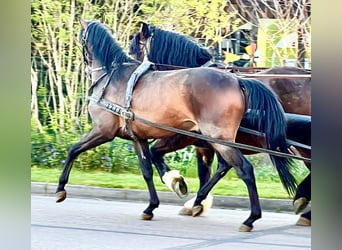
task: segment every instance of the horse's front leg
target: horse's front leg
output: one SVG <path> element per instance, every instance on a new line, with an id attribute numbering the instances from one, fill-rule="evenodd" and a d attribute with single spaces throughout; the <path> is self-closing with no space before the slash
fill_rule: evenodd
<path id="1" fill-rule="evenodd" d="M 231 167 L 231 165 L 227 164 L 217 153 L 218 161 L 218 168 L 214 175 L 207 181 L 204 183 L 198 191 L 194 201 L 193 203 L 192 212 L 192 216 L 196 217 L 202 215 L 206 210 L 206 204 L 205 200 L 209 198 L 209 199 L 213 199 L 212 198 L 208 196 L 213 187 L 218 183 L 220 179 L 224 177 Z"/>
<path id="2" fill-rule="evenodd" d="M 150 202 L 148 206 L 144 211 L 142 215 L 142 219 L 145 220 L 151 220 L 153 217 L 153 210 L 158 207 L 160 202 L 153 182 L 153 171 L 151 161 L 151 157 L 147 141 L 145 140 L 139 140 L 133 142 L 134 147 L 139 160 L 139 163 L 143 177 L 147 185 L 149 192 L 150 198 Z"/>
<path id="3" fill-rule="evenodd" d="M 178 134 L 170 137 L 157 140 L 154 144 L 150 149 L 152 161 L 156 168 L 163 183 L 165 183 L 169 189 L 177 194 L 181 199 L 188 194 L 188 185 L 183 176 L 180 174 L 178 170 L 171 170 L 165 162 L 163 157 L 166 153 L 173 152 L 177 150 L 181 149 L 193 143 L 195 139 L 190 137 L 188 137 Z"/>
<path id="4" fill-rule="evenodd" d="M 197 166 L 199 182 L 199 190 L 208 182 L 211 176 L 211 171 L 212 173 L 211 167 L 214 157 L 214 150 L 205 141 L 199 141 L 195 144 L 196 146 Z M 196 197 L 186 201 L 183 207 L 179 212 L 180 215 L 185 215 L 192 216 L 192 210 Z M 202 215 L 212 207 L 213 199 L 212 195 L 208 194 L 207 197 L 201 203 L 203 206 L 203 210 Z"/>
<path id="5" fill-rule="evenodd" d="M 64 168 L 60 176 L 59 181 L 56 192 L 56 202 L 61 202 L 65 200 L 67 195 L 65 188 L 65 186 L 68 182 L 69 177 L 72 166 L 74 161 L 79 154 L 97 146 L 109 141 L 113 140 L 115 133 L 103 133 L 99 127 L 94 127 L 88 134 L 77 143 L 72 146 L 69 151 L 65 164 Z"/>

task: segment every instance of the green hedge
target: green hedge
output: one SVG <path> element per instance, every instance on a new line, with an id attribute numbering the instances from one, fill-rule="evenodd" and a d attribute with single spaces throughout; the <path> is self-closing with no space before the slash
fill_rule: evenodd
<path id="1" fill-rule="evenodd" d="M 75 159 L 73 167 L 78 169 L 87 171 L 96 170 L 100 170 L 113 173 L 121 173 L 128 172 L 136 174 L 140 174 L 138 159 L 136 155 L 131 141 L 116 138 L 114 141 L 103 144 L 95 148 L 82 153 Z M 42 131 L 38 132 L 36 129 L 32 129 L 31 134 L 32 149 L 31 152 L 31 167 L 48 168 L 63 168 L 67 155 L 69 149 L 73 144 L 78 142 L 83 135 L 80 131 L 71 130 L 59 133 L 49 127 L 44 126 Z M 191 177 L 197 177 L 197 163 L 196 154 L 193 147 L 188 147 L 184 149 L 165 155 L 165 161 L 169 164 L 172 169 L 178 169 L 184 175 Z M 279 176 L 275 169 L 272 165 L 267 155 L 263 154 L 256 154 L 247 157 L 254 167 L 255 175 L 259 178 L 270 181 L 279 181 Z M 295 176 L 300 180 L 306 175 L 308 171 L 301 161 L 297 163 L 304 166 L 299 168 Z M 229 171 L 228 178 L 237 178 L 235 171 Z M 215 171 L 217 164 L 216 159 L 213 164 L 213 172 Z M 36 127 L 33 121 L 32 122 L 32 128 Z"/>

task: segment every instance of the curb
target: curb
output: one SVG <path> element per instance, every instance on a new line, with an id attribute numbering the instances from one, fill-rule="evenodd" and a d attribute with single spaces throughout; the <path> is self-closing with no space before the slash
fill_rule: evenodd
<path id="1" fill-rule="evenodd" d="M 67 189 L 68 197 L 75 198 L 88 198 L 92 199 L 115 200 L 142 202 L 148 202 L 149 198 L 147 190 L 135 190 L 129 189 L 109 188 L 95 187 L 91 186 L 71 185 L 68 184 Z M 250 209 L 249 198 L 214 195 L 213 203 L 213 207 L 218 208 L 241 209 Z M 273 212 L 293 212 L 292 200 L 286 199 L 269 199 L 259 198 L 262 210 Z M 191 193 L 186 197 L 182 199 L 178 197 L 175 193 L 162 191 L 158 191 L 158 195 L 161 204 L 171 204 L 183 206 L 185 202 L 196 195 L 195 193 Z M 34 194 L 46 196 L 55 196 L 57 185 L 52 183 L 31 182 L 31 194 Z"/>

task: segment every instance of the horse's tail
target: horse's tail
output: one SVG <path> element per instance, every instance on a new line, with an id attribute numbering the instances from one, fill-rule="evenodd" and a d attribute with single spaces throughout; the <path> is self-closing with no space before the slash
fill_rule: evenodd
<path id="1" fill-rule="evenodd" d="M 288 153 L 288 146 L 286 142 L 286 121 L 284 111 L 278 100 L 276 95 L 259 81 L 254 79 L 239 78 L 238 80 L 241 88 L 243 89 L 246 96 L 246 101 L 248 109 L 245 115 L 252 123 L 261 132 L 265 133 L 267 146 L 268 149 L 278 151 L 285 153 Z M 280 177 L 280 179 L 287 192 L 291 195 L 295 193 L 297 185 L 296 180 L 291 171 L 296 167 L 295 163 L 292 158 L 287 158 L 278 156 L 270 155 L 272 161 L 275 166 Z"/>

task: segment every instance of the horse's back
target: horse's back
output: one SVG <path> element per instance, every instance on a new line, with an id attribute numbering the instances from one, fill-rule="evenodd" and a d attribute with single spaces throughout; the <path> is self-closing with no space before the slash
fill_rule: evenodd
<path id="1" fill-rule="evenodd" d="M 200 99 L 205 96 L 212 96 L 212 98 L 223 93 L 228 95 L 231 93 L 241 95 L 239 82 L 235 76 L 214 68 L 202 67 L 204 68 L 192 68 L 176 70 L 162 71 L 152 71 L 142 77 L 139 83 L 141 91 L 146 91 L 148 92 L 157 98 L 156 93 L 161 96 L 160 98 L 164 100 L 165 96 L 170 96 L 174 99 L 176 94 L 185 99 L 194 99 L 197 95 Z"/>
<path id="2" fill-rule="evenodd" d="M 311 78 L 309 77 L 302 78 L 298 77 L 270 78 L 267 77 L 263 78 L 259 78 L 262 82 L 274 91 L 278 96 L 284 108 L 285 112 L 291 113 L 295 113 L 305 115 L 311 115 Z M 276 67 L 260 72 L 262 74 L 271 74 L 294 75 L 304 75 L 311 74 L 307 71 L 296 67 L 286 67 Z"/>
<path id="3" fill-rule="evenodd" d="M 200 125 L 205 130 L 210 126 L 229 130 L 229 138 L 231 139 L 241 120 L 245 109 L 245 100 L 236 77 L 219 70 L 211 68 L 192 68 L 186 69 L 167 71 L 152 71 L 144 75 L 139 81 L 133 94 L 132 107 L 134 113 L 148 120 L 170 126 L 188 130 L 201 130 Z"/>
<path id="4" fill-rule="evenodd" d="M 202 112 L 206 112 L 208 117 L 210 113 L 214 117 L 221 117 L 232 109 L 241 111 L 245 109 L 245 102 L 244 97 L 241 91 L 240 84 L 235 76 L 214 68 L 191 68 L 193 69 L 184 70 L 187 76 L 180 76 L 179 82 L 185 86 L 184 90 L 187 92 L 188 97 L 188 101 L 192 106 L 194 110 L 201 108 Z M 184 92 L 180 94 L 184 94 Z"/>

